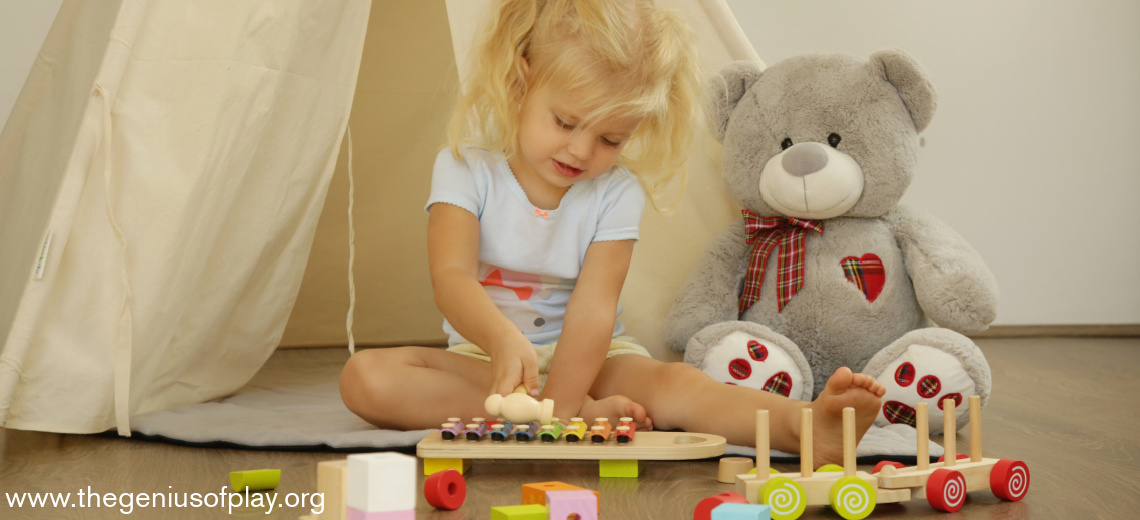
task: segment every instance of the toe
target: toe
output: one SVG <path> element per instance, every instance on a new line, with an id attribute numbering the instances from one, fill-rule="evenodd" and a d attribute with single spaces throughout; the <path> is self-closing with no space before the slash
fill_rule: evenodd
<path id="1" fill-rule="evenodd" d="M 851 386 L 853 382 L 855 374 L 854 375 L 849 367 L 841 367 L 836 370 L 828 381 L 825 389 L 834 393 L 842 392 Z"/>

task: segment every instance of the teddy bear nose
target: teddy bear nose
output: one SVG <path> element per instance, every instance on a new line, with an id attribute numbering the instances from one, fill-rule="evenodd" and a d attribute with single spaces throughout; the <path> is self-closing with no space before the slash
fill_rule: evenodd
<path id="1" fill-rule="evenodd" d="M 828 164 L 828 155 L 822 144 L 810 142 L 796 144 L 785 151 L 782 161 L 782 165 L 786 172 L 793 175 L 802 177 L 820 171 Z"/>

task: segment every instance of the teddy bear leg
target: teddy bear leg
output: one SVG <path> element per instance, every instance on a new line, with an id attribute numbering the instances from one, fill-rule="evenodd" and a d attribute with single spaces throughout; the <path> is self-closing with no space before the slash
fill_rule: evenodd
<path id="1" fill-rule="evenodd" d="M 809 402 L 813 395 L 813 378 L 809 364 L 800 349 L 789 339 L 765 326 L 750 322 L 738 321 L 727 321 L 707 326 L 692 337 L 688 343 L 685 353 L 685 362 L 698 368 L 717 381 L 766 391 Z"/>
<path id="2" fill-rule="evenodd" d="M 941 433 L 944 428 L 942 401 L 948 398 L 954 399 L 956 403 L 957 426 L 961 429 L 968 421 L 968 409 L 963 404 L 970 395 L 979 395 L 983 407 L 988 400 L 991 387 L 991 372 L 987 361 L 979 348 L 969 338 L 948 329 L 934 327 L 911 331 L 876 354 L 866 365 L 863 372 L 876 377 L 887 389 L 875 424 L 881 426 L 896 423 L 915 425 L 915 405 L 920 402 L 927 403 L 931 434 Z"/>

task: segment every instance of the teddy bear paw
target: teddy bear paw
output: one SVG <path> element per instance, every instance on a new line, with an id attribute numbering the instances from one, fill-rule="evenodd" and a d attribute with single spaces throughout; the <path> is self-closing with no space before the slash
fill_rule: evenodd
<path id="1" fill-rule="evenodd" d="M 716 381 L 770 392 L 800 400 L 811 400 L 813 381 L 806 360 L 797 347 L 789 340 L 774 333 L 757 335 L 740 330 L 724 331 L 710 331 L 706 329 L 694 337 L 687 352 L 701 351 L 704 355 L 698 361 L 687 355 L 685 361 L 700 369 Z M 701 343 L 700 348 L 694 348 L 693 342 Z"/>
<path id="2" fill-rule="evenodd" d="M 958 358 L 938 348 L 919 344 L 912 344 L 895 361 L 890 364 L 876 377 L 887 388 L 875 425 L 899 424 L 916 425 L 916 404 L 922 402 L 928 405 L 928 421 L 931 433 L 944 431 L 944 401 L 949 398 L 954 401 L 956 420 L 963 419 L 968 412 L 962 405 L 965 399 L 977 393 L 977 386 Z"/>

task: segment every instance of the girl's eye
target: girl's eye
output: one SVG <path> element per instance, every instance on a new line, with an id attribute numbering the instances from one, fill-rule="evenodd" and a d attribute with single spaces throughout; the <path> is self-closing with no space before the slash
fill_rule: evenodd
<path id="1" fill-rule="evenodd" d="M 574 125 L 569 124 L 564 121 L 560 118 L 556 116 L 555 119 L 557 125 L 561 128 L 567 130 L 572 130 L 575 128 Z"/>
<path id="2" fill-rule="evenodd" d="M 831 133 L 828 137 L 828 142 L 833 148 L 837 148 L 837 147 L 841 140 L 841 137 L 835 133 Z"/>
<path id="3" fill-rule="evenodd" d="M 622 142 L 616 142 L 609 139 L 603 137 L 601 140 L 602 140 L 603 144 L 604 144 L 611 147 L 616 147 L 614 148 L 621 146 Z"/>
<path id="4" fill-rule="evenodd" d="M 781 147 L 784 151 L 794 145 L 790 138 L 786 138 L 782 141 L 781 146 Z"/>

